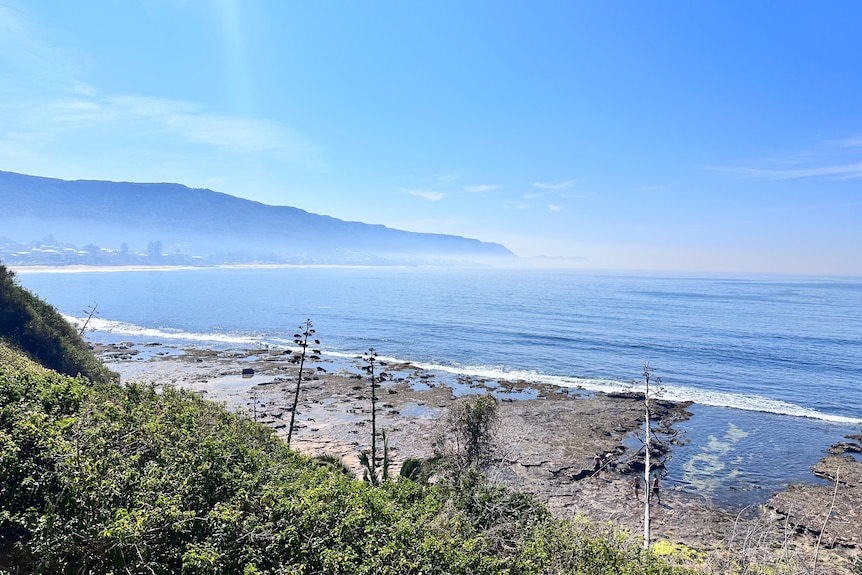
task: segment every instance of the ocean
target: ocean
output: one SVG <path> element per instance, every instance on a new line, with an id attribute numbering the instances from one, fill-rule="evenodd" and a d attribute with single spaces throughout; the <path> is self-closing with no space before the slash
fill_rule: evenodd
<path id="1" fill-rule="evenodd" d="M 694 401 L 691 419 L 678 426 L 687 444 L 675 447 L 668 465 L 668 481 L 676 487 L 715 498 L 733 508 L 758 503 L 791 481 L 818 482 L 809 470 L 830 445 L 862 430 L 862 278 L 619 274 L 574 271 L 430 268 L 286 268 L 212 268 L 150 271 L 18 272 L 19 282 L 70 317 L 82 318 L 85 309 L 97 303 L 99 309 L 86 334 L 91 341 L 102 343 L 158 341 L 174 345 L 224 349 L 291 345 L 297 326 L 311 318 L 325 355 L 345 362 L 373 347 L 381 358 L 412 362 L 445 378 L 463 374 L 475 377 L 521 379 L 597 391 L 621 391 L 639 379 L 646 361 L 662 381 L 664 399 Z"/>

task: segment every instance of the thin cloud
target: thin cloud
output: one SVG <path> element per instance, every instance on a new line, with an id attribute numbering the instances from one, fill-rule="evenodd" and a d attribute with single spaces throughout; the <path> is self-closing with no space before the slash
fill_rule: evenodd
<path id="1" fill-rule="evenodd" d="M 748 168 L 718 168 L 722 171 L 733 173 L 742 178 L 756 178 L 776 180 L 830 176 L 834 176 L 844 179 L 858 178 L 862 176 L 862 162 L 859 162 L 851 164 L 802 169 L 775 170 Z"/>
<path id="2" fill-rule="evenodd" d="M 554 212 L 560 212 L 564 210 L 564 207 L 560 205 L 553 204 L 549 204 L 547 207 L 549 211 Z"/>
<path id="3" fill-rule="evenodd" d="M 550 190 L 559 190 L 564 189 L 570 186 L 574 182 L 570 180 L 565 182 L 559 183 L 537 182 L 533 183 L 533 187 Z"/>
<path id="4" fill-rule="evenodd" d="M 4 3 L 0 5 L 0 45 L 9 50 L 6 55 L 30 63 L 43 62 L 50 58 L 51 51 L 48 45 L 42 41 L 29 21 L 26 12 L 14 5 L 10 6 Z"/>
<path id="5" fill-rule="evenodd" d="M 119 116 L 155 122 L 163 130 L 177 135 L 189 142 L 212 146 L 231 152 L 249 154 L 269 152 L 285 159 L 294 159 L 308 155 L 311 146 L 302 136 L 272 121 L 246 117 L 212 114 L 204 112 L 188 102 L 133 96 L 114 97 L 108 101 Z"/>
<path id="6" fill-rule="evenodd" d="M 862 146 L 862 135 L 859 136 L 857 136 L 844 139 L 837 142 L 839 146 L 840 145 L 844 147 L 857 147 Z"/>
<path id="7" fill-rule="evenodd" d="M 80 96 L 32 104 L 26 112 L 32 121 L 28 123 L 28 130 L 43 130 L 49 133 L 60 131 L 92 131 L 97 128 L 118 134 L 147 134 L 160 133 L 190 143 L 212 147 L 234 154 L 249 155 L 266 154 L 284 161 L 310 160 L 316 156 L 315 147 L 301 135 L 275 122 L 254 118 L 207 113 L 191 102 L 129 95 L 85 98 L 81 96 L 87 93 L 96 93 L 96 89 L 86 85 L 78 85 L 72 89 Z"/>
<path id="8" fill-rule="evenodd" d="M 445 193 L 432 190 L 414 189 L 410 189 L 402 188 L 401 191 L 424 199 L 430 201 L 439 201 L 445 197 Z"/>
<path id="9" fill-rule="evenodd" d="M 69 92 L 83 96 L 89 97 L 93 97 L 97 94 L 97 90 L 92 86 L 83 82 L 77 81 L 69 88 Z"/>
<path id="10" fill-rule="evenodd" d="M 498 189 L 502 186 L 496 185 L 474 185 L 470 186 L 465 186 L 463 190 L 474 193 L 482 193 Z"/>

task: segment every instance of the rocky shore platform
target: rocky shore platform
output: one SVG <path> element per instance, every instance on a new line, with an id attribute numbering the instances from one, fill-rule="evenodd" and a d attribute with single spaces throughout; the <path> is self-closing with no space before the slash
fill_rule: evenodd
<path id="1" fill-rule="evenodd" d="M 522 381 L 481 380 L 464 377 L 442 379 L 408 363 L 381 366 L 386 375 L 378 390 L 378 429 L 385 430 L 396 467 L 405 459 L 431 457 L 441 418 L 454 402 L 471 395 L 491 393 L 499 400 L 500 423 L 495 464 L 486 472 L 493 481 L 533 494 L 560 517 L 585 516 L 597 522 L 612 522 L 638 536 L 643 533 L 644 489 L 635 492 L 633 480 L 640 472 L 631 439 L 643 425 L 643 401 L 634 394 L 607 395 Z M 685 547 L 689 563 L 712 572 L 756 572 L 756 566 L 782 563 L 795 569 L 782 573 L 862 574 L 862 465 L 854 455 L 862 452 L 862 434 L 836 446 L 811 470 L 832 485 L 793 484 L 757 508 L 729 509 L 719 502 L 664 482 L 661 487 L 661 501 L 651 503 L 651 537 Z M 222 351 L 174 348 L 155 343 L 96 346 L 98 354 L 123 380 L 186 388 L 236 411 L 244 412 L 286 438 L 298 369 L 295 354 L 267 349 Z M 317 361 L 303 371 L 292 447 L 311 455 L 333 455 L 359 475 L 358 453 L 370 445 L 371 383 L 356 361 Z M 661 402 L 656 416 L 668 427 L 689 416 L 685 405 Z M 600 471 L 595 471 L 596 455 L 601 459 Z"/>

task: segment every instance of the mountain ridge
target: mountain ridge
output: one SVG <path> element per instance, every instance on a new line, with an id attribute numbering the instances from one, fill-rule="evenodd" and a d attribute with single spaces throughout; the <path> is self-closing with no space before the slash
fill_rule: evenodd
<path id="1" fill-rule="evenodd" d="M 514 254 L 502 245 L 459 236 L 411 232 L 374 224 L 343 220 L 289 206 L 273 206 L 215 191 L 172 183 L 144 183 L 95 180 L 65 180 L 0 171 L 0 196 L 4 205 L 0 218 L 0 234 L 23 243 L 52 235 L 75 245 L 94 245 L 119 248 L 121 244 L 141 250 L 158 242 L 177 253 L 190 253 L 218 260 L 220 254 L 245 254 L 239 259 L 284 263 L 300 258 L 309 263 L 360 263 L 369 259 L 400 263 L 464 263 L 468 261 L 515 258 Z"/>

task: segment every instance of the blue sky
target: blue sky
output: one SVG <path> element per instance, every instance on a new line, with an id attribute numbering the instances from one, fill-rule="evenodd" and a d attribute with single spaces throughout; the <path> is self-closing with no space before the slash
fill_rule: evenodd
<path id="1" fill-rule="evenodd" d="M 304 2 L 249 0 L 0 0 L 0 169 L 56 178 L 178 182 L 277 205 L 414 231 L 454 234 L 502 243 L 521 256 L 558 256 L 578 267 L 592 269 L 862 274 L 862 2 L 811 2 L 476 1 Z"/>

